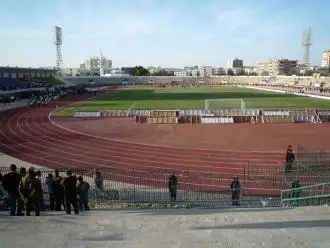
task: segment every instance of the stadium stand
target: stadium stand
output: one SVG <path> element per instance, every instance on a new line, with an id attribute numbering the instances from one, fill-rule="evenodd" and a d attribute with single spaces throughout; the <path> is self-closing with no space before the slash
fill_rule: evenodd
<path id="1" fill-rule="evenodd" d="M 28 84 L 22 83 L 15 79 L 9 78 L 0 78 L 0 84 L 1 90 L 5 91 L 8 90 L 24 89 L 28 88 Z"/>

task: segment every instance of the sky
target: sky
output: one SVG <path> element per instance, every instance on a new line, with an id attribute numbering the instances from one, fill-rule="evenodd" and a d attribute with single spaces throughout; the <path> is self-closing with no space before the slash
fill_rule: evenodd
<path id="1" fill-rule="evenodd" d="M 54 25 L 60 26 L 63 30 L 62 54 L 65 67 L 78 67 L 81 62 L 91 56 L 99 56 L 101 48 L 104 56 L 112 59 L 115 67 L 140 65 L 145 66 L 180 67 L 194 65 L 226 66 L 228 60 L 235 57 L 243 59 L 245 65 L 254 65 L 267 59 L 284 58 L 301 60 L 303 52 L 301 39 L 304 28 L 312 27 L 311 64 L 320 64 L 322 51 L 330 48 L 330 1 L 326 0 L 164 0 L 43 0 L 0 0 L 0 7 L 0 65 L 32 67 L 47 66 L 55 66 L 56 52 L 54 41 Z"/>

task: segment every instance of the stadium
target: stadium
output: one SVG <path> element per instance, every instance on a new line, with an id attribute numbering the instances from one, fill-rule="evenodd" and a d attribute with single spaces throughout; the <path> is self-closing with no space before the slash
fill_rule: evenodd
<path id="1" fill-rule="evenodd" d="M 309 247 L 328 242 L 327 233 L 329 226 L 329 200 L 330 188 L 329 153 L 330 119 L 328 83 L 324 84 L 322 90 L 313 86 L 315 78 L 292 79 L 256 77 L 248 78 L 241 77 L 211 78 L 202 81 L 190 78 L 142 77 L 109 78 L 93 77 L 66 78 L 58 77 L 57 71 L 26 68 L 2 68 L 0 83 L 1 87 L 0 138 L 1 175 L 3 182 L 12 163 L 21 168 L 36 168 L 42 185 L 43 199 L 41 217 L 8 217 L 8 197 L 0 186 L 0 210 L 3 237 L 1 242 L 16 247 L 39 246 L 57 247 L 59 243 L 75 246 L 105 247 L 112 243 L 116 247 L 135 247 L 138 242 L 143 247 L 168 247 L 177 242 L 192 247 L 227 247 L 278 247 L 297 247 L 303 242 Z M 61 208 L 53 212 L 51 194 L 46 184 L 54 169 L 59 171 L 59 178 L 66 177 L 69 169 L 90 184 L 88 195 L 91 212 L 79 210 L 80 217 L 60 214 Z M 296 158 L 288 164 L 286 150 L 291 144 Z M 238 195 L 234 193 L 233 178 L 238 178 L 241 187 Z M 176 178 L 176 187 L 173 191 L 173 174 Z M 32 236 L 25 230 L 32 230 L 37 233 Z"/>
<path id="2" fill-rule="evenodd" d="M 230 184 L 233 178 L 238 177 L 243 187 L 240 199 L 241 205 L 247 207 L 261 207 L 263 198 L 272 198 L 271 205 L 280 207 L 282 190 L 290 189 L 293 181 L 299 179 L 303 186 L 329 182 L 329 127 L 330 114 L 326 91 L 311 96 L 310 82 L 302 80 L 290 85 L 281 84 L 281 77 L 277 80 L 272 79 L 265 85 L 265 77 L 227 77 L 224 85 L 224 78 L 210 78 L 201 83 L 195 79 L 179 78 L 175 82 L 169 77 L 147 77 L 107 78 L 95 77 L 57 78 L 55 71 L 13 68 L 2 68 L 2 90 L 2 95 L 22 96 L 22 92 L 33 94 L 42 86 L 66 92 L 66 96 L 50 100 L 46 107 L 28 107 L 14 108 L 1 113 L 1 151 L 21 160 L 46 167 L 45 172 L 58 168 L 64 170 L 70 168 L 83 175 L 92 177 L 95 168 L 102 171 L 105 181 L 106 194 L 101 196 L 93 193 L 90 198 L 95 207 L 100 203 L 107 205 L 136 203 L 143 204 L 169 204 L 168 179 L 172 172 L 179 176 L 179 186 L 176 206 L 231 206 L 231 195 Z M 285 172 L 285 152 L 288 145 L 295 147 L 296 159 L 291 172 Z M 77 94 L 77 89 L 86 89 L 87 94 Z M 16 79 L 7 77 L 7 75 L 17 75 Z M 325 83 L 324 90 L 330 85 Z"/>

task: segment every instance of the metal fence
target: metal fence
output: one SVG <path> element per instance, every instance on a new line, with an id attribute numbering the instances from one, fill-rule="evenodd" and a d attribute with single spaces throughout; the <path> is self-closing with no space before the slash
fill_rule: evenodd
<path id="1" fill-rule="evenodd" d="M 330 179 L 330 152 L 325 150 L 317 149 L 310 148 L 305 146 L 299 145 L 296 155 L 296 163 L 297 169 L 298 169 L 303 172 L 310 172 L 315 174 L 316 175 L 324 175 L 324 172 L 328 174 Z"/>
<path id="2" fill-rule="evenodd" d="M 233 178 L 237 176 L 241 183 L 242 187 L 241 198 L 241 206 L 248 206 L 279 205 L 280 194 L 281 188 L 277 188 L 275 181 L 269 183 L 269 171 L 266 167 L 264 168 L 265 178 L 262 177 L 262 171 L 259 167 L 257 175 L 253 176 L 253 170 L 247 166 L 242 166 L 242 170 L 230 173 L 200 173 L 188 171 L 175 171 L 178 178 L 178 188 L 176 206 L 224 207 L 231 206 L 231 192 L 230 185 Z M 108 206 L 126 206 L 130 204 L 145 206 L 161 206 L 170 204 L 170 197 L 168 187 L 168 179 L 173 170 L 153 170 L 145 171 L 133 169 L 113 169 L 102 172 L 103 182 L 103 191 L 97 188 L 94 181 L 95 177 L 95 172 L 94 168 L 72 168 L 74 174 L 78 176 L 80 175 L 92 186 L 89 195 L 91 204 L 96 207 L 105 205 Z M 45 202 L 48 200 L 48 190 L 45 182 L 48 174 L 53 173 L 54 169 L 41 169 L 41 179 L 43 186 Z M 60 169 L 60 175 L 65 177 L 67 169 Z M 9 172 L 9 168 L 0 168 L 2 174 Z"/>
<path id="3" fill-rule="evenodd" d="M 121 169 L 115 168 L 102 171 L 103 183 L 103 189 L 99 189 L 95 184 L 95 168 L 71 168 L 76 176 L 82 176 L 91 186 L 89 194 L 91 206 L 95 208 L 104 208 L 137 206 L 142 207 L 164 207 L 168 206 L 181 207 L 230 207 L 232 203 L 230 185 L 233 178 L 238 177 L 241 183 L 242 189 L 240 199 L 240 203 L 242 207 L 280 206 L 281 191 L 289 186 L 297 178 L 293 178 L 285 185 L 286 174 L 283 167 L 273 167 L 268 165 L 254 164 L 242 165 L 240 170 L 235 170 L 231 173 L 219 172 L 214 173 L 210 172 L 180 171 L 182 170 L 174 171 L 178 178 L 178 185 L 177 200 L 175 204 L 171 203 L 168 187 L 168 183 L 169 177 L 173 170 L 157 169 L 145 171 L 136 169 Z M 45 183 L 47 175 L 53 173 L 54 169 L 40 169 L 41 173 L 41 179 L 43 186 L 45 202 L 48 203 L 48 189 Z M 299 173 L 298 175 L 303 185 L 309 185 L 311 181 L 317 183 L 319 179 L 318 176 Z M 9 172 L 9 168 L 0 168 L 1 175 L 3 175 Z M 67 168 L 59 169 L 61 176 L 65 177 Z"/>
<path id="4" fill-rule="evenodd" d="M 324 183 L 308 186 L 292 189 L 283 190 L 281 193 L 281 202 L 283 206 L 295 205 L 298 206 L 312 206 L 329 204 L 330 202 L 330 182 L 326 183 Z"/>

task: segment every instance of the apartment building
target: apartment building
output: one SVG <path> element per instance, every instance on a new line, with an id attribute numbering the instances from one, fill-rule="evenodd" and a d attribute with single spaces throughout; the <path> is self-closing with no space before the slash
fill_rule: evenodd
<path id="1" fill-rule="evenodd" d="M 174 76 L 177 77 L 187 77 L 188 75 L 187 76 L 187 71 L 183 70 L 176 70 L 178 71 L 174 71 Z"/>
<path id="2" fill-rule="evenodd" d="M 289 75 L 296 74 L 297 70 L 297 65 L 298 61 L 296 60 L 282 59 L 277 59 L 273 60 L 269 60 L 259 64 L 258 67 L 258 74 L 268 76 L 266 75 L 272 76 L 285 75 Z"/>
<path id="3" fill-rule="evenodd" d="M 322 58 L 321 67 L 330 67 L 330 50 L 327 50 L 322 53 Z"/>
<path id="4" fill-rule="evenodd" d="M 198 71 L 199 71 L 199 76 L 202 77 L 207 77 L 212 76 L 213 67 L 211 66 L 204 66 L 200 67 Z"/>
<path id="5" fill-rule="evenodd" d="M 237 59 L 239 58 L 234 58 L 233 60 L 229 60 L 227 66 L 227 68 L 242 68 L 243 66 L 243 60 Z"/>
<path id="6" fill-rule="evenodd" d="M 90 57 L 90 58 L 84 61 L 80 66 L 81 71 L 85 71 L 87 73 L 95 73 L 106 74 L 111 73 L 112 65 L 112 60 L 104 58 L 105 57 Z"/>

